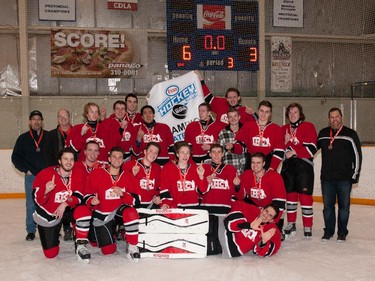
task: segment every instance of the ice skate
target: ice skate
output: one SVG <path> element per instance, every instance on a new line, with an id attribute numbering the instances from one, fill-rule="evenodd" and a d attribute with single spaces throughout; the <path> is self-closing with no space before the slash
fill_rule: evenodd
<path id="1" fill-rule="evenodd" d="M 138 247 L 135 245 L 127 244 L 127 246 L 126 257 L 131 260 L 135 262 L 138 262 L 140 258 L 140 255 Z"/>
<path id="2" fill-rule="evenodd" d="M 312 235 L 312 228 L 310 227 L 304 227 L 304 235 L 305 239 L 310 239 Z"/>
<path id="3" fill-rule="evenodd" d="M 78 260 L 83 261 L 81 262 L 89 263 L 89 261 L 91 257 L 91 255 L 89 251 L 86 247 L 87 242 L 86 241 L 78 240 L 76 243 L 76 253 Z"/>
<path id="4" fill-rule="evenodd" d="M 286 238 L 289 237 L 294 237 L 296 234 L 296 227 L 295 223 L 289 223 L 284 230 L 284 231 Z"/>

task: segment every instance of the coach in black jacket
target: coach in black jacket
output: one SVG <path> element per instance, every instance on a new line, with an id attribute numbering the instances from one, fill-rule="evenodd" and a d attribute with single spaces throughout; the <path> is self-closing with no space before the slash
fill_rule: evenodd
<path id="1" fill-rule="evenodd" d="M 338 221 L 337 242 L 344 242 L 348 233 L 347 227 L 349 218 L 350 206 L 350 195 L 352 188 L 352 184 L 358 182 L 361 168 L 362 158 L 361 146 L 359 138 L 355 131 L 343 125 L 342 111 L 338 108 L 332 108 L 329 112 L 329 122 L 330 126 L 321 130 L 318 135 L 317 148 L 321 149 L 322 155 L 321 180 L 321 184 L 324 207 L 323 212 L 325 225 L 324 234 L 322 238 L 323 242 L 328 240 L 334 235 L 336 220 L 335 210 L 336 196 L 338 201 Z"/>
<path id="2" fill-rule="evenodd" d="M 27 233 L 26 240 L 30 241 L 35 239 L 36 226 L 32 216 L 35 210 L 35 206 L 32 194 L 32 185 L 36 175 L 43 169 L 46 167 L 45 158 L 45 147 L 49 133 L 43 129 L 43 116 L 41 112 L 37 110 L 35 110 L 30 113 L 29 120 L 29 124 L 30 130 L 20 135 L 17 140 L 13 150 L 11 158 L 14 165 L 19 171 L 25 174 L 26 211 L 26 229 Z"/>

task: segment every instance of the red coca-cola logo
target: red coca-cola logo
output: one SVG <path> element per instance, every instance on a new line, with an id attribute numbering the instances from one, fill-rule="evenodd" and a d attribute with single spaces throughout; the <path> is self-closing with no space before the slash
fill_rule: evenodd
<path id="1" fill-rule="evenodd" d="M 224 29 L 225 27 L 225 16 L 226 18 L 225 10 L 225 6 L 215 5 L 203 5 L 202 15 L 203 19 L 203 29 Z"/>
<path id="2" fill-rule="evenodd" d="M 216 11 L 206 10 L 205 12 L 204 10 L 203 16 L 206 20 L 214 22 L 223 20 L 225 17 L 225 12 L 223 11 Z"/>
<path id="3" fill-rule="evenodd" d="M 203 16 L 206 20 L 214 22 L 223 20 L 225 17 L 225 6 L 211 5 L 204 5 L 203 8 Z"/>

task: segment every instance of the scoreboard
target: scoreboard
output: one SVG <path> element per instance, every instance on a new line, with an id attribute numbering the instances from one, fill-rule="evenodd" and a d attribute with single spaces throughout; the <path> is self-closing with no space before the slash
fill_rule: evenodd
<path id="1" fill-rule="evenodd" d="M 167 40 L 168 66 L 169 70 L 198 70 L 255 71 L 259 70 L 259 62 L 258 58 L 259 46 L 258 23 L 258 1 L 240 0 L 167 0 Z"/>

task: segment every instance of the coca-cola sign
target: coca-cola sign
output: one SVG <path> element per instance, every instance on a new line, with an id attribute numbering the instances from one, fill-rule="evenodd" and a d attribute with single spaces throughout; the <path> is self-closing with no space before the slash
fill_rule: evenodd
<path id="1" fill-rule="evenodd" d="M 197 10 L 198 28 L 203 29 L 208 29 L 221 30 L 230 29 L 231 23 L 231 11 L 230 6 L 218 5 L 207 5 L 201 4 L 203 5 L 197 5 Z"/>

